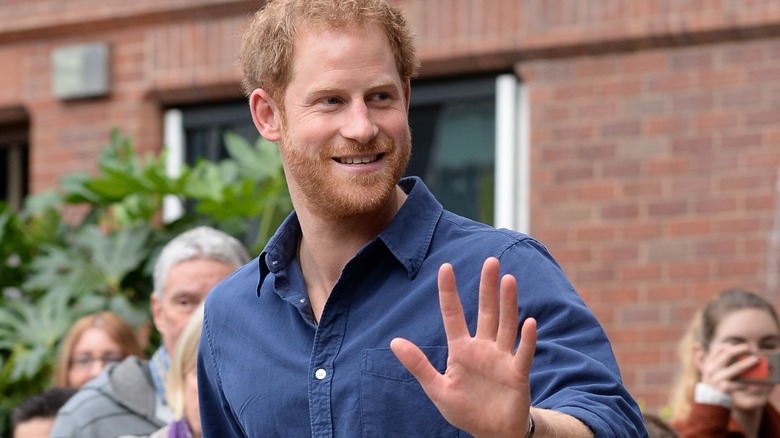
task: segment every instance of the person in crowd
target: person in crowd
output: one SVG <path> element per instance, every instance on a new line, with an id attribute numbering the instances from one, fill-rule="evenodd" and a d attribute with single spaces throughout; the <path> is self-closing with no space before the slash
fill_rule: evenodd
<path id="1" fill-rule="evenodd" d="M 202 438 L 201 430 L 196 369 L 197 353 L 203 319 L 203 306 L 201 305 L 194 313 L 180 336 L 172 354 L 170 370 L 167 377 L 165 386 L 167 399 L 176 419 L 170 424 L 153 433 L 149 438 Z"/>
<path id="2" fill-rule="evenodd" d="M 12 411 L 11 416 L 12 438 L 48 438 L 57 412 L 78 389 L 71 387 L 50 387 L 42 392 L 32 395 L 22 400 Z"/>
<path id="3" fill-rule="evenodd" d="M 681 368 L 670 404 L 672 415 L 671 424 L 682 437 L 750 437 L 780 437 L 780 414 L 770 402 L 770 396 L 778 377 L 777 361 L 773 360 L 772 371 L 766 358 L 780 354 L 780 322 L 772 303 L 753 292 L 737 288 L 723 291 L 704 305 L 696 314 L 680 344 Z"/>
<path id="4" fill-rule="evenodd" d="M 108 367 L 97 377 L 85 385 L 58 413 L 52 432 L 52 438 L 78 437 L 115 437 L 125 435 L 148 435 L 172 421 L 173 415 L 164 395 L 164 381 L 169 369 L 169 352 L 173 350 L 184 327 L 192 314 L 213 287 L 249 259 L 246 249 L 238 240 L 218 230 L 208 227 L 197 227 L 174 238 L 164 247 L 155 264 L 153 275 L 154 291 L 151 297 L 151 307 L 154 324 L 161 334 L 162 344 L 148 362 L 132 355 L 119 363 Z"/>
<path id="5" fill-rule="evenodd" d="M 609 342 L 601 326 L 546 249 L 532 237 L 509 230 L 498 230 L 445 211 L 418 177 L 402 178 L 412 150 L 408 119 L 410 81 L 418 68 L 412 36 L 401 11 L 384 0 L 269 0 L 248 25 L 240 55 L 252 118 L 262 137 L 278 144 L 294 209 L 257 258 L 220 284 L 207 299 L 197 367 L 203 436 L 457 436 L 466 433 L 478 436 L 644 437 L 647 433 L 638 406 L 624 386 Z"/>
<path id="6" fill-rule="evenodd" d="M 134 331 L 122 318 L 112 312 L 105 311 L 83 316 L 73 324 L 63 339 L 55 366 L 51 385 L 57 387 L 62 386 L 79 387 L 99 374 L 106 365 L 120 361 L 131 355 L 142 357 L 143 353 L 142 348 Z"/>

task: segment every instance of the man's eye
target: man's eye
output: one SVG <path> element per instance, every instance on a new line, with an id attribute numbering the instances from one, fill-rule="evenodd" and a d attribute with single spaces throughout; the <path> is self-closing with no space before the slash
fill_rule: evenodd
<path id="1" fill-rule="evenodd" d="M 335 105 L 340 103 L 340 99 L 336 97 L 328 97 L 322 100 L 327 104 L 330 105 Z"/>
<path id="2" fill-rule="evenodd" d="M 389 99 L 390 97 L 391 96 L 387 93 L 377 93 L 375 96 L 375 100 L 380 100 L 380 101 Z"/>

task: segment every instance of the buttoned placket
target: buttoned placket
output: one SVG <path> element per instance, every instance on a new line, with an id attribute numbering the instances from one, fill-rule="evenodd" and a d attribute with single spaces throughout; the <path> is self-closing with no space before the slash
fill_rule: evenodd
<path id="1" fill-rule="evenodd" d="M 309 407 L 312 437 L 332 437 L 334 428 L 332 421 L 332 391 L 333 381 L 336 371 L 333 366 L 345 333 L 348 307 L 347 300 L 329 301 L 324 310 L 315 335 L 309 369 Z"/>

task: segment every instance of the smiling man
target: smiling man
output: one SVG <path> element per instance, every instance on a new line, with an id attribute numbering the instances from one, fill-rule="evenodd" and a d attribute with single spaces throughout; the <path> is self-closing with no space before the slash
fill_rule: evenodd
<path id="1" fill-rule="evenodd" d="M 619 371 L 605 333 L 545 248 L 531 237 L 509 230 L 498 230 L 445 211 L 418 177 L 401 178 L 412 151 L 407 109 L 417 64 L 413 40 L 401 12 L 382 0 L 269 0 L 247 28 L 240 56 L 252 117 L 261 136 L 279 145 L 294 209 L 257 258 L 219 285 L 207 300 L 198 361 L 198 385 L 204 436 L 426 436 L 646 436 L 639 409 L 620 381 Z"/>

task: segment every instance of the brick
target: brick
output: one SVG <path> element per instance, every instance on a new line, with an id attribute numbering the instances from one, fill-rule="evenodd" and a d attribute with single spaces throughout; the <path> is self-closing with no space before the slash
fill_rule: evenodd
<path id="1" fill-rule="evenodd" d="M 641 122 L 637 120 L 625 120 L 616 122 L 608 123 L 602 126 L 600 130 L 601 135 L 605 137 L 616 137 L 635 136 L 639 134 L 641 130 Z"/>
<path id="2" fill-rule="evenodd" d="M 622 262 L 633 262 L 638 260 L 639 251 L 638 246 L 632 245 L 630 246 L 622 246 L 616 247 L 612 246 L 601 249 L 598 253 L 598 259 L 601 263 Z"/>
<path id="3" fill-rule="evenodd" d="M 721 212 L 732 211 L 736 208 L 737 204 L 735 198 L 712 198 L 710 199 L 699 199 L 694 204 L 694 211 L 699 214 L 704 214 Z"/>
<path id="4" fill-rule="evenodd" d="M 659 265 L 645 264 L 640 264 L 636 265 L 632 265 L 622 266 L 619 270 L 618 280 L 626 282 L 641 281 L 656 281 L 661 275 L 661 268 Z"/>
<path id="5" fill-rule="evenodd" d="M 588 201 L 601 200 L 599 201 L 614 199 L 616 194 L 616 190 L 614 184 L 610 183 L 597 183 L 595 184 L 585 184 L 577 188 L 576 199 L 583 201 Z"/>
<path id="6" fill-rule="evenodd" d="M 604 205 L 601 209 L 601 218 L 605 220 L 619 220 L 634 219 L 639 216 L 640 208 L 635 202 L 625 202 L 623 203 L 616 203 Z"/>
<path id="7" fill-rule="evenodd" d="M 668 116 L 664 117 L 660 117 L 646 118 L 644 124 L 642 131 L 648 134 L 672 134 L 686 131 L 689 127 L 689 123 L 687 119 L 683 117 L 673 116 L 671 117 Z"/>
<path id="8" fill-rule="evenodd" d="M 669 276 L 673 279 L 687 279 L 685 280 L 705 278 L 711 274 L 710 264 L 708 262 L 700 261 L 690 261 L 692 262 L 676 263 L 669 266 Z"/>
<path id="9" fill-rule="evenodd" d="M 667 157 L 665 158 L 655 159 L 648 162 L 646 166 L 648 173 L 652 175 L 686 173 L 691 169 L 691 162 L 689 158 L 683 157 Z"/>
<path id="10" fill-rule="evenodd" d="M 677 216 L 688 212 L 688 201 L 680 199 L 681 200 L 671 200 L 657 201 L 649 203 L 647 209 L 647 214 L 652 217 L 659 216 Z"/>

